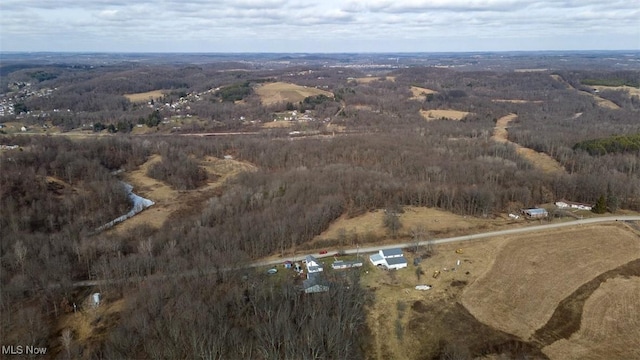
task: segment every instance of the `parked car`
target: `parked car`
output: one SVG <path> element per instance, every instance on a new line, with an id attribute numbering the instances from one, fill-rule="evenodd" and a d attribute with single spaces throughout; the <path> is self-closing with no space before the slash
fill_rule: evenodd
<path id="1" fill-rule="evenodd" d="M 322 250 L 318 253 L 322 255 L 327 254 L 327 250 Z"/>

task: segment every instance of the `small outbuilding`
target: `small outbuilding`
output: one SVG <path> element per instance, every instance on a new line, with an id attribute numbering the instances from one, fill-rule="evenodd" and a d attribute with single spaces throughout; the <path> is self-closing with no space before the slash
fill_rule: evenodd
<path id="1" fill-rule="evenodd" d="M 528 209 L 523 209 L 522 212 L 524 215 L 530 218 L 544 218 L 548 216 L 548 212 L 546 209 L 540 208 L 532 208 Z"/>

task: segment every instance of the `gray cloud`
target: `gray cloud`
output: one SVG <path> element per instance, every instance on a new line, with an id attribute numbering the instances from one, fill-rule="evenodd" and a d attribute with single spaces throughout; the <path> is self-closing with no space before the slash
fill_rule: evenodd
<path id="1" fill-rule="evenodd" d="M 305 0 L 140 0 L 136 1 L 110 0 L 5 0 L 0 2 L 2 50 L 26 50 L 181 51 L 283 51 L 371 51 L 480 50 L 522 50 L 531 50 L 533 46 L 549 49 L 594 49 L 602 47 L 640 49 L 640 9 L 636 0 L 561 0 L 555 1 L 509 0 L 354 0 L 347 2 L 340 0 L 309 1 Z M 597 30 L 597 36 L 587 36 Z"/>

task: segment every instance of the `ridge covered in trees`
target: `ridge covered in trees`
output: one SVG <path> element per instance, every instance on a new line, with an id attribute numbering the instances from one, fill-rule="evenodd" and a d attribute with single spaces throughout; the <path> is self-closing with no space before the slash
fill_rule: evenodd
<path id="1" fill-rule="evenodd" d="M 341 216 L 352 217 L 377 209 L 402 209 L 403 205 L 433 207 L 467 216 L 488 217 L 562 199 L 598 205 L 597 210 L 640 209 L 639 101 L 619 91 L 601 95 L 615 100 L 621 109 L 601 108 L 594 99 L 566 86 L 590 78 L 631 78 L 639 72 L 590 69 L 525 72 L 485 70 L 471 64 L 463 70 L 419 66 L 384 70 L 372 81 L 358 81 L 369 74 L 354 67 L 328 67 L 305 64 L 276 69 L 235 63 L 191 65 L 162 63 L 151 66 L 121 64 L 98 67 L 16 67 L 8 74 L 7 93 L 18 98 L 20 113 L 1 117 L 2 124 L 23 123 L 26 127 L 59 126 L 84 136 L 73 137 L 20 134 L 0 136 L 0 144 L 20 147 L 0 151 L 0 306 L 2 332 L 10 342 L 61 346 L 55 320 L 62 316 L 61 303 L 78 301 L 89 294 L 73 289 L 71 283 L 84 280 L 141 278 L 233 268 L 256 259 L 314 248 L 313 240 Z M 228 358 L 364 358 L 366 350 L 364 307 L 373 292 L 359 288 L 357 276 L 326 279 L 336 285 L 327 294 L 302 295 L 296 278 L 273 280 L 258 271 L 242 271 L 156 282 L 150 281 L 108 284 L 98 290 L 128 300 L 119 314 L 96 322 L 111 321 L 98 338 L 69 350 L 74 358 L 120 358 L 135 354 L 143 358 L 184 358 L 192 355 Z M 94 233 L 96 228 L 131 209 L 119 174 L 139 170 L 145 162 L 150 176 L 191 197 L 194 208 L 172 214 L 164 224 L 137 226 L 125 232 Z M 335 94 L 335 99 L 321 96 L 263 106 L 252 89 L 253 79 L 268 79 L 325 88 Z M 200 192 L 202 185 L 213 180 L 201 166 L 206 159 L 230 156 L 257 168 L 229 178 L 214 192 Z M 550 155 L 562 165 L 561 171 L 547 174 L 521 154 L 514 144 L 495 141 L 492 137 L 498 117 L 518 114 L 506 131 L 510 142 Z M 275 114 L 298 107 L 312 120 L 286 123 L 286 128 L 263 127 Z M 419 111 L 450 109 L 470 113 L 461 121 L 437 120 L 426 122 Z M 146 92 L 165 88 L 163 98 L 149 103 L 131 103 L 123 94 Z M 174 134 L 237 130 L 237 135 L 203 137 Z M 438 92 L 425 99 L 412 97 L 411 85 Z M 353 241 L 373 244 L 386 239 L 370 234 Z M 29 96 L 23 90 L 34 74 L 42 80 L 32 85 Z"/>

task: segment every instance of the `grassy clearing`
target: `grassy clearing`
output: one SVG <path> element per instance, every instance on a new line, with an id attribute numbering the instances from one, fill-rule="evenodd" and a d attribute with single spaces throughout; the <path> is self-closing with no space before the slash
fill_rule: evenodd
<path id="1" fill-rule="evenodd" d="M 359 84 L 368 84 L 372 82 L 379 81 L 388 81 L 395 82 L 396 78 L 395 76 L 388 76 L 378 77 L 369 76 L 365 77 L 355 78 L 355 81 Z"/>
<path id="2" fill-rule="evenodd" d="M 518 104 L 533 103 L 540 104 L 544 102 L 540 100 L 532 100 L 512 99 L 492 99 L 492 102 L 501 103 L 511 103 Z"/>
<path id="3" fill-rule="evenodd" d="M 604 86 L 598 85 L 592 87 L 600 91 L 613 90 L 620 90 L 628 92 L 630 97 L 631 96 L 640 97 L 640 88 L 633 87 L 629 86 Z"/>
<path id="4" fill-rule="evenodd" d="M 462 303 L 477 319 L 495 328 L 527 340 L 534 332 L 548 321 L 561 300 L 573 293 L 578 287 L 602 273 L 626 263 L 638 257 L 637 235 L 619 225 L 586 226 L 515 237 L 499 252 L 491 269 L 469 286 L 462 297 Z"/>
<path id="5" fill-rule="evenodd" d="M 154 90 L 151 91 L 139 93 L 123 94 L 129 101 L 136 103 L 144 103 L 149 101 L 153 99 L 154 100 L 164 97 L 164 90 Z"/>
<path id="6" fill-rule="evenodd" d="M 500 218 L 492 219 L 484 219 L 459 215 L 433 208 L 405 206 L 404 213 L 399 215 L 402 226 L 399 232 L 398 237 L 409 237 L 411 229 L 420 225 L 433 235 L 444 236 L 453 236 L 477 229 L 483 229 L 483 231 L 511 223 L 510 220 Z M 356 236 L 361 239 L 371 236 L 376 238 L 385 237 L 387 232 L 383 225 L 384 211 L 380 209 L 351 218 L 343 215 L 331 224 L 328 229 L 314 239 L 314 242 L 330 239 L 338 239 L 342 237 L 352 238 Z"/>
<path id="7" fill-rule="evenodd" d="M 224 184 L 227 179 L 245 171 L 254 171 L 256 167 L 251 164 L 234 160 L 224 160 L 213 157 L 207 157 L 199 163 L 215 181 L 209 181 L 206 185 L 192 191 L 180 191 L 172 189 L 169 185 L 161 181 L 151 178 L 146 175 L 150 166 L 162 160 L 160 155 L 153 155 L 150 159 L 134 171 L 124 174 L 123 179 L 134 186 L 134 192 L 146 198 L 153 200 L 156 204 L 130 219 L 115 226 L 112 231 L 124 232 L 129 231 L 137 226 L 145 224 L 155 228 L 160 228 L 169 217 L 204 201 L 214 194 L 216 190 Z"/>
<path id="8" fill-rule="evenodd" d="M 552 359 L 625 359 L 640 358 L 640 277 L 624 278 L 619 277 L 605 281 L 587 300 L 584 306 L 580 329 L 569 338 L 560 340 L 542 350 Z"/>
<path id="9" fill-rule="evenodd" d="M 412 95 L 411 99 L 419 100 L 423 101 L 426 99 L 426 95 L 439 93 L 436 91 L 431 89 L 420 87 L 415 86 L 411 86 L 410 89 L 412 93 Z"/>
<path id="10" fill-rule="evenodd" d="M 565 87 L 569 89 L 573 89 L 579 92 L 580 94 L 591 97 L 595 100 L 597 105 L 604 108 L 613 109 L 619 109 L 620 107 L 616 104 L 609 100 L 600 97 L 596 95 L 586 91 L 581 91 L 576 89 L 567 82 L 560 76 L 552 73 L 551 77 L 555 80 L 562 83 Z"/>
<path id="11" fill-rule="evenodd" d="M 526 148 L 519 145 L 508 140 L 508 132 L 507 130 L 509 123 L 517 118 L 517 114 L 510 114 L 498 119 L 494 128 L 494 132 L 492 136 L 492 140 L 505 143 L 508 142 L 514 145 L 518 154 L 522 156 L 530 162 L 531 162 L 533 166 L 538 168 L 544 172 L 548 173 L 561 172 L 565 171 L 564 167 L 552 157 L 545 153 L 540 153 L 532 149 Z"/>
<path id="12" fill-rule="evenodd" d="M 324 90 L 282 82 L 275 82 L 261 85 L 258 85 L 255 89 L 256 94 L 258 94 L 263 104 L 267 105 L 285 102 L 297 103 L 304 100 L 307 97 L 311 96 L 324 95 L 333 98 L 333 93 Z"/>
<path id="13" fill-rule="evenodd" d="M 83 347 L 90 348 L 94 346 L 98 346 L 101 342 L 105 341 L 109 330 L 116 326 L 120 318 L 120 314 L 123 310 L 125 306 L 125 300 L 121 299 L 112 301 L 105 299 L 99 306 L 95 308 L 90 305 L 88 296 L 82 304 L 78 303 L 78 311 L 61 315 L 57 320 L 56 329 L 55 333 L 57 337 L 51 342 L 51 354 L 60 353 L 64 354 L 65 350 L 60 339 L 62 332 L 66 329 L 71 330 L 72 338 L 72 344 L 82 344 Z"/>
<path id="14" fill-rule="evenodd" d="M 454 110 L 421 110 L 420 113 L 427 121 L 432 121 L 444 119 L 457 121 L 461 120 L 465 117 L 471 113 L 467 112 Z"/>

